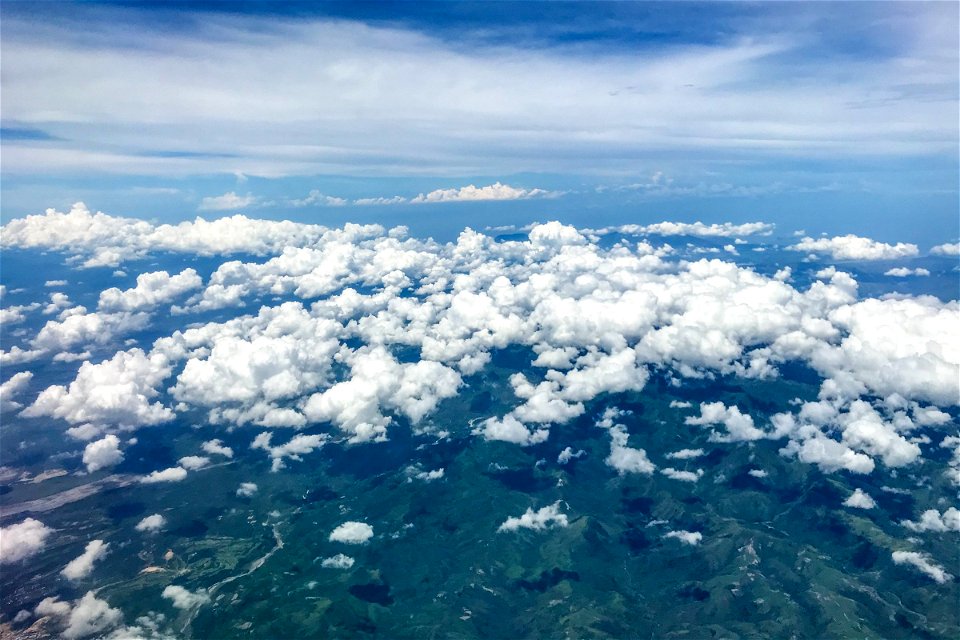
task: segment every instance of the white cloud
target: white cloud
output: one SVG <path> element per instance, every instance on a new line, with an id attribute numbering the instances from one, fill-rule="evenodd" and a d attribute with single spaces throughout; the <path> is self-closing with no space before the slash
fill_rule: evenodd
<path id="1" fill-rule="evenodd" d="M 13 375 L 6 381 L 0 385 L 0 411 L 4 412 L 13 411 L 22 407 L 22 404 L 12 399 L 24 391 L 33 377 L 33 373 L 29 371 L 23 371 Z"/>
<path id="2" fill-rule="evenodd" d="M 49 387 L 41 393 L 33 404 L 21 413 L 28 417 L 50 416 L 63 419 L 72 424 L 88 423 L 109 424 L 130 428 L 167 422 L 173 419 L 174 413 L 158 402 L 150 402 L 158 393 L 155 387 L 170 374 L 171 369 L 167 358 L 158 354 L 147 356 L 140 348 L 116 353 L 112 359 L 96 364 L 86 362 L 82 364 L 75 379 L 68 388 L 57 385 Z"/>
<path id="3" fill-rule="evenodd" d="M 211 325 L 171 340 L 170 350 L 180 351 L 185 348 L 196 350 L 209 344 L 210 348 L 188 359 L 170 392 L 179 401 L 210 409 L 209 420 L 213 423 L 246 424 L 250 422 L 267 427 L 287 426 L 302 427 L 307 423 L 304 414 L 285 402 L 318 388 L 328 380 L 339 343 L 336 336 L 341 326 L 327 319 L 314 318 L 297 303 L 288 303 L 274 309 L 264 308 L 255 321 L 231 322 L 220 325 Z"/>
<path id="4" fill-rule="evenodd" d="M 125 458 L 119 447 L 120 442 L 118 436 L 110 434 L 99 440 L 87 444 L 84 450 L 82 459 L 87 468 L 87 471 L 91 473 L 104 468 L 116 465 Z"/>
<path id="5" fill-rule="evenodd" d="M 946 243 L 935 246 L 929 252 L 934 255 L 951 256 L 956 256 L 960 255 L 960 242 L 956 243 Z"/>
<path id="6" fill-rule="evenodd" d="M 913 566 L 923 573 L 927 575 L 938 583 L 942 584 L 947 582 L 954 577 L 946 572 L 944 568 L 934 563 L 928 555 L 921 553 L 909 551 L 893 551 L 892 558 L 897 565 L 906 564 Z"/>
<path id="7" fill-rule="evenodd" d="M 250 482 L 242 482 L 236 492 L 236 495 L 240 497 L 250 497 L 254 495 L 258 490 L 258 485 L 254 483 Z"/>
<path id="8" fill-rule="evenodd" d="M 177 466 L 161 470 L 154 471 L 147 475 L 140 478 L 140 482 L 148 484 L 168 482 L 179 482 L 185 480 L 188 474 L 187 470 L 182 467 Z"/>
<path id="9" fill-rule="evenodd" d="M 683 460 L 701 457 L 706 454 L 703 449 L 697 448 L 699 449 L 682 449 L 678 451 L 669 453 L 665 456 L 669 459 L 678 459 Z"/>
<path id="10" fill-rule="evenodd" d="M 868 238 L 847 234 L 849 235 L 816 239 L 809 237 L 804 237 L 797 244 L 786 247 L 791 250 L 809 253 L 822 253 L 830 255 L 833 260 L 890 260 L 919 255 L 917 245 L 899 242 L 894 245 L 878 242 Z"/>
<path id="11" fill-rule="evenodd" d="M 572 460 L 583 457 L 586 453 L 583 449 L 579 449 L 577 452 L 573 452 L 572 448 L 568 446 L 558 455 L 557 463 L 561 465 L 566 465 Z"/>
<path id="12" fill-rule="evenodd" d="M 558 197 L 559 193 L 536 188 L 528 189 L 514 187 L 497 182 L 484 187 L 477 187 L 471 184 L 460 188 L 438 189 L 425 194 L 421 193 L 409 201 L 414 204 L 452 202 L 502 200 L 513 200 L 543 197 Z"/>
<path id="13" fill-rule="evenodd" d="M 146 313 L 118 312 L 114 313 L 98 312 L 88 313 L 85 307 L 77 306 L 59 315 L 57 320 L 48 321 L 31 342 L 32 346 L 43 352 L 66 352 L 80 345 L 99 345 L 108 343 L 116 337 L 145 328 L 149 324 L 150 316 Z M 55 357 L 59 360 L 68 361 L 76 359 L 71 353 L 60 353 Z"/>
<path id="14" fill-rule="evenodd" d="M 954 507 L 949 507 L 942 514 L 935 509 L 931 509 L 924 512 L 918 521 L 904 521 L 900 523 L 905 527 L 916 532 L 923 532 L 927 531 L 941 533 L 951 531 L 955 532 L 960 531 L 960 510 Z"/>
<path id="15" fill-rule="evenodd" d="M 575 228 L 569 225 L 565 225 L 557 221 L 551 221 L 534 225 L 528 233 L 529 242 L 537 246 L 547 246 L 556 248 L 560 248 L 566 245 L 580 245 L 586 243 L 586 238 Z"/>
<path id="16" fill-rule="evenodd" d="M 582 46 L 539 46 L 523 40 L 510 46 L 498 29 L 486 43 L 435 36 L 413 28 L 340 19 L 208 15 L 201 25 L 173 33 L 144 29 L 146 41 L 162 39 L 164 46 L 133 49 L 117 45 L 132 27 L 127 19 L 104 20 L 99 39 L 76 38 L 77 22 L 14 16 L 4 22 L 12 45 L 4 56 L 10 66 L 22 70 L 5 88 L 5 119 L 30 123 L 39 117 L 67 141 L 11 144 L 4 170 L 24 174 L 53 171 L 185 175 L 249 172 L 258 175 L 485 175 L 531 171 L 574 173 L 648 171 L 651 161 L 695 149 L 703 162 L 749 152 L 768 159 L 951 154 L 956 131 L 950 100 L 930 100 L 955 86 L 949 37 L 936 28 L 952 19 L 949 7 L 923 7 L 909 11 L 895 7 L 884 10 L 877 23 L 902 23 L 893 52 L 857 59 L 854 73 L 828 73 L 807 67 L 804 86 L 786 87 L 772 82 L 785 56 L 803 62 L 824 40 L 817 21 L 746 21 L 720 39 L 624 52 L 618 48 L 585 52 Z M 180 140 L 192 154 L 157 157 L 155 150 Z M 917 85 L 901 89 L 906 59 Z M 189 60 L 210 60 L 210 69 L 196 69 Z M 875 38 L 883 27 L 862 24 Z M 874 100 L 899 89 L 896 100 Z M 819 105 L 816 111 L 797 107 L 806 103 Z M 103 95 L 124 97 L 106 102 Z"/>
<path id="17" fill-rule="evenodd" d="M 843 503 L 844 506 L 861 509 L 872 509 L 876 506 L 876 502 L 866 493 L 861 489 L 857 488 Z"/>
<path id="18" fill-rule="evenodd" d="M 203 588 L 192 592 L 181 586 L 177 585 L 167 585 L 161 594 L 163 598 L 170 600 L 175 608 L 183 610 L 190 610 L 210 602 L 210 597 Z"/>
<path id="19" fill-rule="evenodd" d="M 671 538 L 676 539 L 686 544 L 694 546 L 699 545 L 703 537 L 701 532 L 692 532 L 684 530 L 672 530 L 663 535 L 666 538 Z"/>
<path id="20" fill-rule="evenodd" d="M 55 292 L 50 295 L 50 303 L 45 306 L 42 313 L 46 315 L 50 315 L 62 312 L 61 319 L 83 311 L 84 307 L 75 307 L 71 309 L 72 305 L 67 294 L 60 292 Z"/>
<path id="21" fill-rule="evenodd" d="M 412 466 L 407 469 L 408 476 L 408 481 L 415 479 L 426 482 L 430 482 L 444 478 L 445 472 L 444 468 L 427 471 L 420 469 L 419 465 L 416 466 Z"/>
<path id="22" fill-rule="evenodd" d="M 153 514 L 142 519 L 134 528 L 138 531 L 150 533 L 158 531 L 165 527 L 167 522 L 165 517 L 160 514 Z"/>
<path id="23" fill-rule="evenodd" d="M 66 602 L 61 602 L 58 597 L 47 597 L 40 601 L 35 609 L 35 614 L 39 616 L 56 616 L 61 617 L 69 615 L 72 609 L 71 605 Z"/>
<path id="24" fill-rule="evenodd" d="M 712 237 L 734 237 L 754 235 L 770 235 L 776 226 L 771 223 L 755 222 L 738 224 L 728 223 L 712 224 L 708 225 L 698 221 L 690 223 L 664 221 L 659 223 L 644 225 L 631 224 L 597 229 L 588 229 L 583 232 L 599 235 L 618 233 L 629 235 L 652 235 L 675 236 Z"/>
<path id="25" fill-rule="evenodd" d="M 122 622 L 122 612 L 118 609 L 110 607 L 107 601 L 98 599 L 92 591 L 88 591 L 83 597 L 72 604 L 60 601 L 55 597 L 44 598 L 37 606 L 34 612 L 39 616 L 54 616 L 64 625 L 61 636 L 69 640 L 86 637 L 100 633 L 117 626 Z"/>
<path id="26" fill-rule="evenodd" d="M 804 439 L 792 440 L 780 451 L 786 455 L 796 455 L 799 460 L 811 464 L 817 464 L 824 472 L 831 472 L 843 469 L 855 473 L 862 474 L 871 473 L 876 465 L 870 456 L 855 451 L 846 445 L 824 436 L 817 431 L 815 435 Z"/>
<path id="27" fill-rule="evenodd" d="M 355 562 L 354 558 L 345 555 L 341 553 L 327 558 L 324 558 L 321 563 L 321 566 L 325 568 L 344 569 L 349 569 L 353 566 Z"/>
<path id="28" fill-rule="evenodd" d="M 61 572 L 63 576 L 72 581 L 80 580 L 87 577 L 92 573 L 95 563 L 105 557 L 108 552 L 109 544 L 101 540 L 93 540 L 87 544 L 84 552 L 79 556 L 68 563 Z"/>
<path id="29" fill-rule="evenodd" d="M 220 455 L 229 458 L 233 458 L 233 450 L 229 447 L 223 445 L 222 441 L 218 439 L 214 439 L 203 443 L 201 447 L 203 451 L 211 455 Z"/>
<path id="30" fill-rule="evenodd" d="M 329 535 L 329 541 L 350 544 L 362 544 L 367 542 L 374 535 L 373 528 L 366 523 L 353 521 L 348 521 L 336 527 Z"/>
<path id="31" fill-rule="evenodd" d="M 768 472 L 764 470 L 760 469 L 752 469 L 747 472 L 751 476 L 760 479 L 768 477 Z"/>
<path id="32" fill-rule="evenodd" d="M 319 422 L 330 421 L 351 435 L 351 442 L 385 439 L 386 426 L 392 421 L 381 410 L 386 409 L 397 410 L 415 424 L 432 411 L 442 399 L 455 396 L 461 383 L 461 376 L 451 368 L 437 362 L 424 360 L 414 363 L 400 363 L 382 346 L 365 347 L 343 354 L 342 361 L 350 366 L 351 374 L 350 378 L 308 398 L 304 406 L 304 414 L 309 420 Z"/>
<path id="33" fill-rule="evenodd" d="M 69 283 L 65 280 L 59 279 L 61 280 L 48 280 L 44 282 L 44 287 L 60 287 L 64 286 Z"/>
<path id="34" fill-rule="evenodd" d="M 353 205 L 361 206 L 390 205 L 403 204 L 407 202 L 407 198 L 400 196 L 394 196 L 392 197 L 380 197 L 360 198 L 353 201 Z"/>
<path id="35" fill-rule="evenodd" d="M 201 469 L 209 465 L 211 461 L 209 458 L 202 456 L 187 456 L 179 459 L 178 463 L 182 467 L 188 470 L 196 470 Z"/>
<path id="36" fill-rule="evenodd" d="M 65 432 L 69 437 L 82 441 L 87 441 L 92 440 L 102 433 L 102 429 L 90 423 L 86 423 L 75 427 L 68 428 Z"/>
<path id="37" fill-rule="evenodd" d="M 236 193 L 231 191 L 219 196 L 211 196 L 203 198 L 198 209 L 202 211 L 224 211 L 248 208 L 257 204 L 258 198 L 249 193 L 244 196 L 237 195 Z"/>
<path id="38" fill-rule="evenodd" d="M 512 532 L 522 528 L 540 531 L 553 527 L 568 527 L 568 516 L 559 511 L 560 500 L 536 511 L 529 507 L 520 517 L 510 517 L 499 526 L 498 532 Z"/>
<path id="39" fill-rule="evenodd" d="M 654 368 L 675 383 L 720 375 L 773 379 L 784 362 L 804 363 L 822 377 L 820 397 L 761 426 L 735 406 L 706 402 L 690 423 L 723 425 L 711 435 L 715 440 L 788 439 L 781 451 L 829 471 L 872 472 L 876 461 L 893 468 L 913 464 L 924 454 L 906 431 L 943 422 L 960 394 L 960 339 L 953 330 L 960 318 L 960 305 L 931 297 L 904 295 L 858 300 L 858 284 L 849 274 L 827 268 L 804 290 L 785 279 L 719 260 L 680 261 L 644 242 L 602 248 L 574 228 L 556 222 L 530 226 L 528 239 L 499 242 L 468 229 L 448 245 L 408 238 L 406 230 L 354 225 L 334 230 L 261 226 L 261 221 L 228 219 L 173 228 L 180 250 L 215 251 L 211 237 L 238 235 L 235 245 L 252 246 L 246 233 L 261 233 L 266 253 L 280 241 L 291 245 L 264 262 L 225 262 L 186 306 L 224 309 L 256 300 L 259 311 L 224 321 L 193 325 L 156 341 L 150 354 L 131 349 L 100 365 L 84 364 L 70 387 L 50 387 L 24 414 L 61 416 L 86 436 L 170 420 L 176 412 L 203 411 L 208 423 L 225 427 L 253 424 L 271 428 L 330 424 L 354 442 L 386 439 L 398 418 L 430 430 L 429 415 L 445 400 L 458 394 L 465 380 L 489 366 L 494 351 L 516 346 L 531 350 L 535 370 L 509 376 L 515 406 L 471 427 L 478 436 L 529 445 L 547 440 L 549 427 L 582 415 L 597 396 L 642 390 Z M 641 449 L 628 448 L 625 429 L 612 429 L 610 464 L 622 472 L 652 473 L 656 468 Z M 289 446 L 260 442 L 277 467 L 315 439 L 297 438 Z M 262 300 L 276 296 L 302 298 L 269 307 Z M 168 408 L 158 401 L 165 386 L 177 404 Z M 154 237 L 158 229 L 150 225 L 131 237 Z M 419 353 L 419 362 L 400 357 L 400 352 Z M 11 349 L 3 362 L 23 356 Z M 71 214 L 89 222 L 90 212 Z"/>
<path id="40" fill-rule="evenodd" d="M 8 564 L 17 563 L 32 557 L 44 549 L 47 540 L 54 530 L 48 527 L 41 522 L 32 518 L 27 518 L 19 523 L 0 528 L 0 564 Z"/>
<path id="41" fill-rule="evenodd" d="M 509 442 L 523 446 L 527 446 L 543 442 L 549 437 L 549 431 L 543 428 L 534 430 L 529 429 L 512 415 L 508 415 L 501 419 L 493 417 L 484 420 L 478 428 L 474 430 L 475 434 L 482 435 L 487 441 L 502 441 Z"/>
<path id="42" fill-rule="evenodd" d="M 123 291 L 117 288 L 107 289 L 100 294 L 98 307 L 102 310 L 113 312 L 120 311 L 134 312 L 148 310 L 176 299 L 184 294 L 201 286 L 202 280 L 194 269 L 189 268 L 171 277 L 166 271 L 161 271 L 141 274 L 137 278 L 137 286 Z"/>
<path id="43" fill-rule="evenodd" d="M 919 268 L 911 269 L 904 267 L 900 267 L 898 268 L 891 268 L 883 274 L 886 276 L 898 277 L 921 276 L 930 276 L 930 271 L 924 268 Z"/>
<path id="44" fill-rule="evenodd" d="M 711 432 L 710 441 L 721 442 L 727 442 L 750 441 L 765 438 L 766 434 L 755 426 L 751 416 L 741 413 L 737 406 L 726 407 L 722 402 L 700 403 L 701 416 L 692 416 L 685 418 L 685 424 L 708 426 L 722 423 L 726 429 L 726 433 Z"/>
<path id="45" fill-rule="evenodd" d="M 239 214 L 210 221 L 201 218 L 173 225 L 167 224 L 156 226 L 141 220 L 110 216 L 101 212 L 91 213 L 83 203 L 75 203 L 67 214 L 50 208 L 43 215 L 32 215 L 7 222 L 0 237 L 0 246 L 61 250 L 79 258 L 81 267 L 116 266 L 125 261 L 141 258 L 151 251 L 159 252 L 194 253 L 200 255 L 225 255 L 240 253 L 259 255 L 278 254 L 287 246 L 304 246 L 318 239 L 328 230 L 324 227 L 285 221 L 254 220 Z"/>
<path id="46" fill-rule="evenodd" d="M 348 201 L 342 198 L 326 195 L 317 190 L 311 190 L 306 198 L 300 199 L 296 199 L 290 200 L 290 204 L 295 207 L 320 206 L 330 206 L 334 207 L 348 205 Z"/>
<path id="47" fill-rule="evenodd" d="M 703 476 L 704 472 L 702 469 L 697 469 L 695 472 L 683 470 L 679 470 L 672 468 L 661 468 L 661 473 L 672 479 L 680 481 L 695 483 Z"/>
<path id="48" fill-rule="evenodd" d="M 617 470 L 619 474 L 632 473 L 651 474 L 656 470 L 656 466 L 648 459 L 645 450 L 632 448 L 627 446 L 629 436 L 625 428 L 621 425 L 614 425 L 608 429 L 611 437 L 610 454 L 605 460 L 606 464 Z"/>
<path id="49" fill-rule="evenodd" d="M 327 434 L 317 434 L 311 435 L 299 434 L 290 439 L 287 443 L 277 446 L 271 446 L 273 432 L 263 432 L 256 437 L 251 445 L 252 449 L 261 449 L 267 452 L 272 460 L 272 471 L 277 472 L 285 467 L 284 459 L 289 459 L 302 462 L 301 456 L 319 449 L 327 442 L 328 438 Z"/>

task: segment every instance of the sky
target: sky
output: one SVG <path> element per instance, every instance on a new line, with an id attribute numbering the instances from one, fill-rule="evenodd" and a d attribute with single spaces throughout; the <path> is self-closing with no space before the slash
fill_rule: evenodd
<path id="1" fill-rule="evenodd" d="M 663 221 L 769 221 L 782 232 L 865 233 L 881 240 L 937 244 L 960 237 L 958 206 L 958 5 L 954 3 L 343 3 L 13 2 L 2 6 L 2 221 L 83 200 L 91 209 L 165 222 L 234 214 L 335 225 L 350 221 L 406 225 L 447 240 L 467 225 L 477 228 L 558 219 L 579 226 Z"/>

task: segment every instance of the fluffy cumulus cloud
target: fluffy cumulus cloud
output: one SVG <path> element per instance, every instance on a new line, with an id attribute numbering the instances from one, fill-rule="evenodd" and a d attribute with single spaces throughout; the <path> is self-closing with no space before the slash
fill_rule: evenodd
<path id="1" fill-rule="evenodd" d="M 166 525 L 166 518 L 160 514 L 153 514 L 142 519 L 134 528 L 138 531 L 148 533 L 153 533 L 163 529 Z"/>
<path id="2" fill-rule="evenodd" d="M 174 482 L 180 482 L 186 479 L 188 472 L 185 468 L 178 466 L 154 471 L 140 478 L 140 482 L 146 484 L 150 484 Z"/>
<path id="3" fill-rule="evenodd" d="M 937 564 L 926 554 L 910 551 L 893 551 L 892 558 L 895 564 L 912 566 L 938 583 L 943 584 L 953 579 L 953 576 L 946 571 L 943 567 Z"/>
<path id="4" fill-rule="evenodd" d="M 872 509 L 876 506 L 876 502 L 865 492 L 858 487 L 843 503 L 844 506 L 861 509 Z"/>
<path id="5" fill-rule="evenodd" d="M 97 598 L 93 591 L 88 591 L 83 597 L 73 603 L 64 602 L 55 597 L 49 597 L 42 600 L 35 609 L 35 613 L 40 616 L 52 616 L 62 626 L 61 635 L 68 640 L 88 637 L 108 631 L 121 624 L 123 616 L 121 610 L 109 606 L 108 601 Z"/>
<path id="6" fill-rule="evenodd" d="M 209 465 L 211 461 L 210 458 L 203 456 L 185 456 L 178 460 L 179 465 L 185 469 L 190 470 L 196 470 L 201 469 Z"/>
<path id="7" fill-rule="evenodd" d="M 217 455 L 229 458 L 233 458 L 233 451 L 231 448 L 224 445 L 221 440 L 216 439 L 204 442 L 201 446 L 202 450 L 210 455 Z"/>
<path id="8" fill-rule="evenodd" d="M 150 321 L 150 315 L 146 313 L 122 311 L 114 312 L 87 312 L 86 307 L 78 306 L 60 314 L 57 320 L 48 321 L 30 342 L 31 352 L 24 354 L 24 360 L 33 359 L 47 353 L 55 353 L 55 359 L 69 361 L 83 358 L 70 352 L 76 348 L 94 345 L 105 345 L 117 338 L 146 327 Z"/>
<path id="9" fill-rule="evenodd" d="M 227 255 L 235 253 L 262 255 L 278 253 L 286 246 L 302 246 L 322 236 L 327 231 L 324 227 L 281 221 L 256 220 L 239 215 L 209 221 L 202 218 L 173 225 L 167 224 L 156 226 L 141 220 L 111 216 L 100 212 L 91 213 L 83 203 L 76 203 L 66 214 L 50 208 L 43 214 L 12 220 L 4 226 L 0 241 L 0 247 L 42 248 L 69 252 L 83 267 L 116 266 L 126 261 L 144 257 L 149 252 L 172 252 L 205 255 Z"/>
<path id="10" fill-rule="evenodd" d="M 568 527 L 568 516 L 560 511 L 560 502 L 558 501 L 535 511 L 529 507 L 520 517 L 509 517 L 498 527 L 498 532 L 512 532 L 522 529 L 528 529 L 540 531 L 553 527 Z"/>
<path id="11" fill-rule="evenodd" d="M 741 412 L 737 406 L 726 407 L 722 402 L 701 403 L 700 408 L 701 415 L 699 416 L 685 418 L 685 424 L 707 426 L 723 424 L 725 432 L 719 433 L 715 431 L 711 432 L 710 440 L 718 442 L 729 442 L 759 440 L 765 437 L 764 432 L 756 428 L 752 417 Z"/>
<path id="12" fill-rule="evenodd" d="M 916 532 L 932 532 L 939 533 L 960 531 L 960 510 L 954 507 L 950 507 L 941 513 L 935 509 L 931 509 L 924 512 L 917 522 L 908 520 L 901 523 L 904 527 Z"/>
<path id="13" fill-rule="evenodd" d="M 541 429 L 531 430 L 512 415 L 507 415 L 503 419 L 491 418 L 484 420 L 474 432 L 488 440 L 497 440 L 527 446 L 543 442 L 549 437 L 549 430 Z"/>
<path id="14" fill-rule="evenodd" d="M 391 419 L 382 412 L 386 409 L 391 409 L 405 416 L 415 424 L 435 409 L 440 400 L 456 395 L 462 377 L 453 369 L 437 362 L 423 360 L 416 363 L 400 363 L 383 347 L 375 347 L 370 349 L 364 348 L 343 355 L 342 361 L 350 366 L 351 377 L 311 396 L 304 405 L 304 414 L 312 421 L 330 421 L 351 434 L 354 441 L 383 439 Z"/>
<path id="15" fill-rule="evenodd" d="M 665 456 L 669 459 L 676 459 L 683 460 L 694 459 L 705 455 L 705 451 L 699 448 L 697 449 L 683 449 L 670 453 Z"/>
<path id="16" fill-rule="evenodd" d="M 77 581 L 87 577 L 92 573 L 95 563 L 103 559 L 109 551 L 109 544 L 101 540 L 94 540 L 88 543 L 83 553 L 68 563 L 60 573 L 69 580 Z"/>
<path id="17" fill-rule="evenodd" d="M 606 464 L 613 468 L 621 475 L 628 473 L 637 473 L 649 475 L 656 471 L 656 466 L 648 458 L 645 450 L 627 446 L 629 435 L 624 425 L 613 425 L 609 430 L 611 441 L 609 455 L 606 459 Z"/>
<path id="18" fill-rule="evenodd" d="M 885 276 L 898 277 L 921 276 L 930 276 L 930 271 L 924 268 L 916 268 L 912 269 L 904 267 L 900 267 L 896 268 L 891 268 L 884 273 Z"/>
<path id="19" fill-rule="evenodd" d="M 8 564 L 17 563 L 36 555 L 43 550 L 49 537 L 55 531 L 34 518 L 27 518 L 21 522 L 0 528 L 0 564 Z"/>
<path id="20" fill-rule="evenodd" d="M 33 372 L 25 371 L 14 374 L 6 381 L 0 384 L 0 411 L 4 412 L 16 410 L 24 406 L 19 402 L 13 399 L 23 392 L 29 384 L 33 376 Z"/>
<path id="21" fill-rule="evenodd" d="M 329 535 L 329 541 L 350 544 L 363 544 L 370 540 L 374 534 L 373 528 L 369 524 L 355 521 L 348 521 L 336 527 Z"/>
<path id="22" fill-rule="evenodd" d="M 903 295 L 861 299 L 855 278 L 835 268 L 820 270 L 812 283 L 798 289 L 784 270 L 772 276 L 718 259 L 683 260 L 649 241 L 601 247 L 589 233 L 555 222 L 530 226 L 526 239 L 497 240 L 468 229 L 450 244 L 408 238 L 406 229 L 354 224 L 335 229 L 234 217 L 162 227 L 74 208 L 68 215 L 54 212 L 7 223 L 4 244 L 61 249 L 87 260 L 109 246 L 122 248 L 122 259 L 170 250 L 205 255 L 241 252 L 263 258 L 225 261 L 200 288 L 184 290 L 181 311 L 247 309 L 226 320 L 196 323 L 157 340 L 150 351 L 131 349 L 98 364 L 84 363 L 71 384 L 46 388 L 23 415 L 60 417 L 87 440 L 121 429 L 168 422 L 179 412 L 201 411 L 210 425 L 311 429 L 285 438 L 267 430 L 254 441 L 276 469 L 320 447 L 323 435 L 355 443 L 386 440 L 397 421 L 430 431 L 432 414 L 490 366 L 494 352 L 510 348 L 530 355 L 530 366 L 508 377 L 508 407 L 469 426 L 478 437 L 531 447 L 549 439 L 552 426 L 567 423 L 590 410 L 590 402 L 606 395 L 642 391 L 654 373 L 681 387 L 685 380 L 737 376 L 759 380 L 776 378 L 784 364 L 804 364 L 821 377 L 820 396 L 761 422 L 736 405 L 705 401 L 685 418 L 688 425 L 702 426 L 719 445 L 766 438 L 783 441 L 781 453 L 829 471 L 872 472 L 878 464 L 893 468 L 915 464 L 923 455 L 910 430 L 944 423 L 960 395 L 960 305 L 931 297 Z M 147 315 L 177 276 L 149 275 L 159 280 L 108 295 L 112 311 L 76 314 L 57 322 L 79 325 L 70 335 L 101 334 L 107 317 Z M 624 426 L 611 423 L 609 464 L 620 473 L 652 473 L 657 469 Z M 636 233 L 735 236 L 768 233 L 767 226 L 660 223 L 631 230 Z M 8 361 L 36 353 L 38 342 L 3 354 Z M 226 455 L 230 448 L 212 440 L 202 446 L 206 456 Z M 664 472 L 680 479 L 697 472 L 672 464 Z M 49 338 L 50 346 L 81 341 Z M 196 283 L 187 269 L 184 288 Z"/>
<path id="23" fill-rule="evenodd" d="M 586 453 L 582 448 L 575 452 L 569 446 L 564 448 L 558 456 L 557 463 L 561 465 L 565 465 L 576 459 L 578 459 L 586 455 Z"/>
<path id="24" fill-rule="evenodd" d="M 341 553 L 327 558 L 324 558 L 321 563 L 321 567 L 328 568 L 341 569 L 343 570 L 352 568 L 355 562 L 354 558 L 345 555 Z"/>
<path id="25" fill-rule="evenodd" d="M 175 608 L 183 610 L 191 610 L 210 602 L 210 598 L 206 591 L 202 589 L 192 592 L 181 586 L 177 585 L 167 585 L 161 594 L 163 598 L 168 599 Z"/>
<path id="26" fill-rule="evenodd" d="M 419 465 L 407 467 L 408 478 L 408 482 L 412 482 L 414 480 L 419 480 L 425 482 L 431 482 L 442 479 L 445 474 L 445 469 L 441 468 L 433 470 L 423 470 Z"/>
<path id="27" fill-rule="evenodd" d="M 415 204 L 498 200 L 513 200 L 543 197 L 557 197 L 559 193 L 536 188 L 527 189 L 514 187 L 497 182 L 483 187 L 477 187 L 471 184 L 460 188 L 438 189 L 425 194 L 421 193 L 409 201 Z"/>
<path id="28" fill-rule="evenodd" d="M 285 467 L 285 458 L 301 462 L 303 455 L 308 454 L 322 447 L 328 439 L 327 434 L 318 434 L 310 435 L 300 434 L 293 437 L 283 445 L 271 446 L 273 432 L 263 432 L 256 437 L 251 445 L 252 449 L 261 449 L 267 452 L 272 461 L 271 470 L 275 472 Z"/>
<path id="29" fill-rule="evenodd" d="M 930 253 L 934 255 L 949 256 L 960 256 L 960 242 L 956 243 L 946 243 L 935 246 L 931 249 Z"/>
<path id="30" fill-rule="evenodd" d="M 50 416 L 63 419 L 72 424 L 95 423 L 132 428 L 163 423 L 173 419 L 174 415 L 172 411 L 153 399 L 158 395 L 156 386 L 172 372 L 167 358 L 161 354 L 146 354 L 140 349 L 119 352 L 110 359 L 97 364 L 86 362 L 82 364 L 74 380 L 68 387 L 54 385 L 41 392 L 34 403 L 21 413 L 28 417 Z"/>
<path id="31" fill-rule="evenodd" d="M 703 537 L 701 532 L 692 532 L 684 530 L 672 530 L 663 535 L 664 537 L 670 539 L 676 539 L 683 543 L 693 546 L 699 545 Z"/>
<path id="32" fill-rule="evenodd" d="M 239 497 L 252 497 L 258 490 L 258 485 L 254 483 L 250 482 L 242 482 L 236 491 L 236 495 Z"/>
<path id="33" fill-rule="evenodd" d="M 119 448 L 120 440 L 116 435 L 110 434 L 99 440 L 90 443 L 85 447 L 82 458 L 83 462 L 86 466 L 88 472 L 92 472 L 115 465 L 122 461 L 125 457 Z"/>
<path id="34" fill-rule="evenodd" d="M 202 280 L 194 269 L 189 268 L 172 276 L 167 271 L 161 271 L 141 274 L 137 278 L 137 286 L 123 291 L 116 288 L 107 289 L 100 294 L 98 308 L 107 311 L 125 311 L 132 312 L 150 309 L 174 300 L 188 292 L 198 288 L 202 285 Z"/>
<path id="35" fill-rule="evenodd" d="M 661 468 L 661 473 L 669 478 L 680 481 L 695 483 L 704 475 L 703 469 L 698 469 L 695 471 L 683 470 L 679 470 L 672 468 Z"/>
<path id="36" fill-rule="evenodd" d="M 830 238 L 818 238 L 804 237 L 797 243 L 787 248 L 796 251 L 825 254 L 836 260 L 890 260 L 919 255 L 918 247 L 913 244 L 899 242 L 893 245 L 876 241 L 869 238 L 849 234 Z"/>

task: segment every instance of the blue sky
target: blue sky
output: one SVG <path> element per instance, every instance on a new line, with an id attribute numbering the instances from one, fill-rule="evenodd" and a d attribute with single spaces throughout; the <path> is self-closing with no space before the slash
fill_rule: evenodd
<path id="1" fill-rule="evenodd" d="M 934 244 L 960 236 L 958 216 L 958 5 L 954 3 L 764 3 L 325 3 L 31 3 L 5 2 L 2 9 L 3 220 L 84 199 L 93 209 L 166 221 L 234 213 L 335 224 L 378 220 L 445 237 L 466 225 L 480 227 L 554 218 L 590 225 L 661 220 L 772 220 L 784 231 L 873 234 L 876 238 Z M 512 188 L 488 193 L 500 198 L 458 203 L 461 188 L 499 183 Z M 441 190 L 457 192 L 438 204 L 416 204 L 417 196 Z"/>

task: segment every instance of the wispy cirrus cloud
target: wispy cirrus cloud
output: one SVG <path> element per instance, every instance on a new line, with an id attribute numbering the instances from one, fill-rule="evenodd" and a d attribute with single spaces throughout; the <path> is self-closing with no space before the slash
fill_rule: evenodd
<path id="1" fill-rule="evenodd" d="M 956 36 L 941 25 L 956 22 L 956 6 L 930 4 L 904 11 L 896 7 L 848 8 L 831 17 L 863 26 L 857 34 L 883 40 L 884 48 L 844 49 L 844 64 L 824 65 L 822 20 L 800 20 L 771 9 L 729 25 L 729 36 L 626 48 L 599 38 L 576 47 L 560 41 L 507 45 L 495 38 L 451 39 L 436 30 L 316 17 L 291 20 L 269 15 L 232 15 L 210 12 L 174 31 L 144 9 L 76 11 L 56 22 L 24 10 L 4 15 L 4 68 L 19 71 L 5 76 L 3 115 L 9 129 L 38 133 L 5 138 L 4 171 L 19 174 L 58 171 L 195 175 L 215 172 L 262 176 L 336 174 L 365 175 L 507 175 L 529 171 L 625 173 L 667 154 L 696 150 L 698 162 L 732 157 L 824 159 L 909 156 L 956 156 Z M 865 24 L 863 14 L 898 21 L 896 37 Z M 785 68 L 795 81 L 781 82 Z"/>

